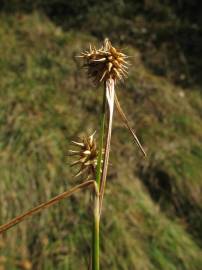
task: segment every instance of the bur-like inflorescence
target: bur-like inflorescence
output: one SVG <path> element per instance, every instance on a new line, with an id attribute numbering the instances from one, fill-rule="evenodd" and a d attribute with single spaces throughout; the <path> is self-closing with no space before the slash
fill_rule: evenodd
<path id="1" fill-rule="evenodd" d="M 74 150 L 69 150 L 70 155 L 74 156 L 78 156 L 78 159 L 71 164 L 71 166 L 80 165 L 80 169 L 76 175 L 76 177 L 80 175 L 85 174 L 87 175 L 87 178 L 95 176 L 95 172 L 97 163 L 98 152 L 96 142 L 94 137 L 95 133 L 95 131 L 92 135 L 83 137 L 80 142 L 72 141 L 73 145 L 78 149 Z"/>
<path id="2" fill-rule="evenodd" d="M 90 45 L 89 51 L 86 51 L 82 53 L 80 57 L 83 57 L 85 61 L 84 66 L 85 67 L 87 68 L 89 77 L 92 77 L 95 83 L 99 83 L 100 82 L 105 81 L 110 78 L 114 80 L 115 82 L 124 78 L 127 74 L 128 64 L 126 60 L 127 56 L 120 51 L 113 47 L 108 39 L 105 39 L 103 46 L 99 49 L 94 48 Z"/>

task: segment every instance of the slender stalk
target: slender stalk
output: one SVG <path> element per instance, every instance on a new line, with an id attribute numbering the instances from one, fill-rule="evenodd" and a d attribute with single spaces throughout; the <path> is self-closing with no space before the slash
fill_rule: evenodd
<path id="1" fill-rule="evenodd" d="M 100 188 L 101 176 L 102 160 L 103 150 L 104 140 L 105 122 L 105 118 L 106 112 L 105 114 L 106 100 L 106 93 L 105 88 L 107 87 L 104 87 L 103 96 L 102 110 L 101 112 L 100 119 L 100 123 L 99 140 L 99 149 L 97 165 L 96 170 L 96 181 L 98 185 L 99 190 Z"/>
<path id="2" fill-rule="evenodd" d="M 95 183 L 94 207 L 93 212 L 94 221 L 93 222 L 93 229 L 92 246 L 92 270 L 98 270 L 100 269 L 99 254 L 99 226 L 100 222 L 99 209 L 99 192 L 97 183 Z"/>
<path id="3" fill-rule="evenodd" d="M 105 88 L 104 86 L 103 97 L 102 110 L 100 116 L 100 120 L 99 141 L 99 149 L 97 165 L 96 170 L 96 176 L 97 192 L 95 192 L 94 199 L 94 207 L 93 212 L 94 218 L 93 222 L 92 241 L 92 270 L 98 270 L 100 269 L 99 256 L 99 227 L 100 223 L 99 208 L 99 194 L 101 179 L 102 158 L 103 152 L 104 137 L 105 123 L 105 117 L 106 97 Z"/>

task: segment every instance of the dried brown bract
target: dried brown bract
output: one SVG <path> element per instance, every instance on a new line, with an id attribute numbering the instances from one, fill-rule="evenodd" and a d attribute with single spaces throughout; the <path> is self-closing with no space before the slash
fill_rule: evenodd
<path id="1" fill-rule="evenodd" d="M 87 68 L 89 77 L 93 78 L 94 82 L 97 83 L 104 81 L 106 81 L 110 78 L 114 80 L 115 82 L 124 78 L 127 74 L 128 64 L 126 60 L 127 56 L 120 51 L 113 47 L 108 39 L 105 39 L 103 46 L 99 49 L 94 48 L 90 45 L 89 51 L 86 51 L 82 53 L 80 57 L 83 57 L 85 61 L 84 67 L 86 67 Z"/>

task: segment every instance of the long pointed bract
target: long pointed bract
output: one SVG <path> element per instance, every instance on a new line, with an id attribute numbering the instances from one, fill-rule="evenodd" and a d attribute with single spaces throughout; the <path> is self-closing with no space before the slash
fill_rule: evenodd
<path id="1" fill-rule="evenodd" d="M 144 149 L 136 135 L 135 132 L 130 125 L 128 120 L 125 114 L 122 109 L 117 97 L 116 92 L 115 94 L 115 104 L 117 108 L 118 112 L 121 117 L 122 120 L 131 133 L 137 145 L 145 157 L 146 157 L 146 153 Z"/>
<path id="2" fill-rule="evenodd" d="M 107 171 L 108 167 L 109 155 L 110 149 L 111 135 L 113 118 L 114 104 L 114 92 L 115 94 L 114 85 L 114 80 L 110 78 L 110 79 L 107 80 L 105 86 L 106 95 L 109 111 L 109 117 L 107 129 L 107 134 L 106 139 L 105 150 L 104 159 L 102 176 L 101 180 L 100 193 L 100 215 L 101 213 L 102 205 L 104 193 L 106 182 Z"/>
<path id="3" fill-rule="evenodd" d="M 89 187 L 90 185 L 94 185 L 95 187 L 95 182 L 94 180 L 90 180 L 76 186 L 68 191 L 66 191 L 59 195 L 53 198 L 47 202 L 43 203 L 32 209 L 28 211 L 23 214 L 18 216 L 7 223 L 3 225 L 0 226 L 0 234 L 14 226 L 23 221 L 29 217 L 40 212 L 41 211 L 46 208 L 48 208 L 61 200 L 66 198 L 77 192 L 82 189 Z M 96 190 L 94 191 L 98 192 Z M 94 188 L 96 189 L 96 187 Z"/>

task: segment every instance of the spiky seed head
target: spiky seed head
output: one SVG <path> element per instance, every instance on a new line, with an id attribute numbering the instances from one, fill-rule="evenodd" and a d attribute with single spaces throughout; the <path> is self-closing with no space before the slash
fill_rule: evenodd
<path id="1" fill-rule="evenodd" d="M 70 155 L 79 157 L 78 158 L 78 159 L 71 164 L 71 166 L 79 165 L 80 167 L 78 172 L 75 177 L 82 175 L 82 174 L 86 174 L 87 178 L 91 177 L 95 177 L 95 171 L 96 169 L 98 152 L 96 144 L 95 137 L 94 139 L 95 131 L 92 135 L 83 137 L 80 142 L 78 142 L 72 141 L 72 144 L 78 149 L 76 150 L 69 150 Z"/>
<path id="2" fill-rule="evenodd" d="M 80 57 L 84 58 L 84 67 L 86 67 L 88 72 L 89 77 L 93 78 L 94 82 L 97 83 L 104 81 L 105 81 L 110 78 L 112 78 L 115 82 L 124 78 L 127 74 L 127 66 L 128 64 L 126 60 L 127 56 L 112 46 L 110 41 L 106 38 L 102 47 L 98 49 L 95 48 L 90 45 L 89 51 L 86 51 L 82 53 Z"/>

